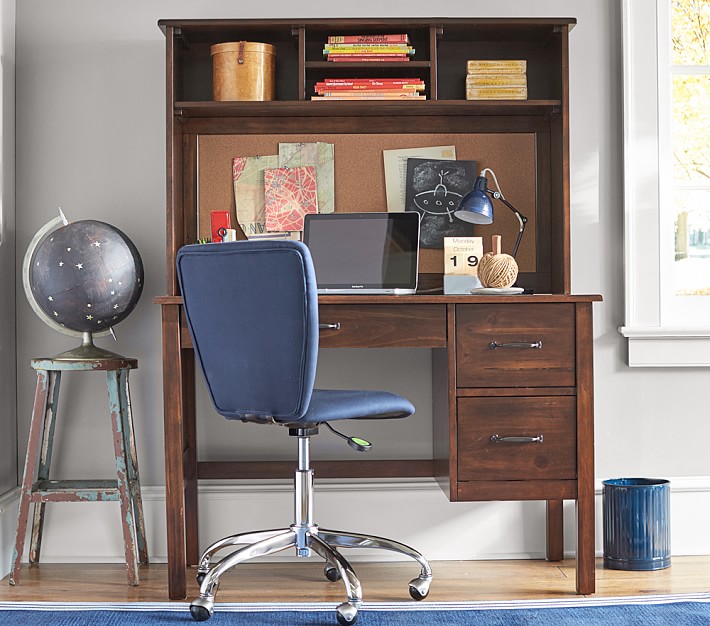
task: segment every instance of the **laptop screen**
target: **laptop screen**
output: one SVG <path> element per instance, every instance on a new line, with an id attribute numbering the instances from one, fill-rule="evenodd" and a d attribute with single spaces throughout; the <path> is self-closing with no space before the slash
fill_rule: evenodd
<path id="1" fill-rule="evenodd" d="M 368 212 L 360 213 L 306 214 L 304 224 L 303 241 L 309 248 L 314 264 L 319 293 L 402 294 L 415 293 L 418 273 L 419 214 L 415 212 Z"/>

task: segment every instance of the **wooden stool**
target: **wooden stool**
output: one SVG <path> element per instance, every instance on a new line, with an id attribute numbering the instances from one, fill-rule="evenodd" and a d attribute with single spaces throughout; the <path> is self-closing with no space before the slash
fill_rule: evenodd
<path id="1" fill-rule="evenodd" d="M 31 365 L 37 372 L 37 382 L 19 507 L 13 568 L 9 580 L 10 585 L 18 584 L 31 503 L 35 503 L 29 556 L 30 564 L 39 563 L 45 502 L 75 502 L 120 501 L 128 582 L 132 585 L 139 585 L 138 563 L 148 563 L 148 556 L 131 410 L 128 377 L 130 370 L 137 367 L 137 360 L 117 356 L 109 359 L 65 359 L 49 358 L 32 360 Z M 49 474 L 61 376 L 63 371 L 106 371 L 109 403 L 113 433 L 117 480 L 49 480 Z"/>

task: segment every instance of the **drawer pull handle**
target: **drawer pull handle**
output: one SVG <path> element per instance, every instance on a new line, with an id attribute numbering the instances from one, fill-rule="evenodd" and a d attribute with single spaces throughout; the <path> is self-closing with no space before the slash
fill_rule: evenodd
<path id="1" fill-rule="evenodd" d="M 500 436 L 496 434 L 490 436 L 490 441 L 494 443 L 543 443 L 543 435 L 541 434 L 537 436 Z"/>
<path id="2" fill-rule="evenodd" d="M 542 349 L 542 341 L 540 340 L 535 342 L 518 342 L 500 343 L 493 341 L 489 343 L 489 349 L 504 348 L 527 349 Z"/>
<path id="3" fill-rule="evenodd" d="M 337 323 L 319 323 L 319 330 L 340 330 L 341 326 L 339 322 L 335 322 Z"/>

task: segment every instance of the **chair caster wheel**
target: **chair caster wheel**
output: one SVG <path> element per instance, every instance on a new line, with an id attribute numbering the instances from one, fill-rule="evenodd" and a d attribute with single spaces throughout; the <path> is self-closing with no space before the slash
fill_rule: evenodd
<path id="1" fill-rule="evenodd" d="M 414 600 L 418 601 L 422 600 L 427 597 L 431 580 L 430 578 L 424 579 L 420 578 L 416 578 L 409 582 L 409 591 L 410 595 Z"/>
<path id="2" fill-rule="evenodd" d="M 199 586 L 200 585 L 201 586 L 203 582 L 207 575 L 207 573 L 205 572 L 198 572 L 196 576 L 196 580 Z"/>
<path id="3" fill-rule="evenodd" d="M 192 618 L 196 621 L 205 621 L 209 619 L 212 615 L 212 611 L 200 605 L 192 604 L 190 606 L 190 611 Z"/>
<path id="4" fill-rule="evenodd" d="M 337 621 L 342 626 L 349 626 L 356 623 L 358 616 L 357 608 L 349 602 L 346 602 L 336 607 Z"/>
<path id="5" fill-rule="evenodd" d="M 214 602 L 213 598 L 209 598 L 201 596 L 190 604 L 190 611 L 192 618 L 196 621 L 206 621 L 212 616 L 213 612 Z"/>
<path id="6" fill-rule="evenodd" d="M 331 582 L 336 582 L 340 580 L 341 576 L 340 572 L 337 567 L 328 564 L 324 568 L 324 576 Z"/>

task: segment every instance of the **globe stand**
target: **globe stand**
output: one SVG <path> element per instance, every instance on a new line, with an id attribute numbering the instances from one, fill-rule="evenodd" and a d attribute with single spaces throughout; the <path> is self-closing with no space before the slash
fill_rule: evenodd
<path id="1" fill-rule="evenodd" d="M 105 361 L 119 359 L 125 359 L 126 357 L 97 346 L 93 343 L 93 336 L 91 332 L 86 331 L 82 333 L 82 345 L 75 348 L 61 353 L 53 357 L 53 360 L 63 360 L 70 361 L 76 360 Z"/>

